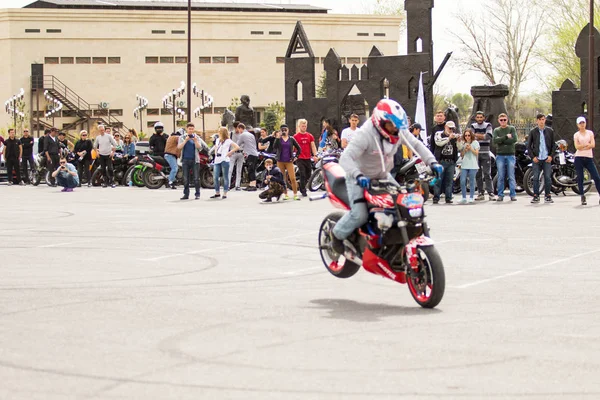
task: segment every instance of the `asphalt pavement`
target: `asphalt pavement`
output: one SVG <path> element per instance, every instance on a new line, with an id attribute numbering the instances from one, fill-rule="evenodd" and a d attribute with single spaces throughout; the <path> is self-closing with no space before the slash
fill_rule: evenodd
<path id="1" fill-rule="evenodd" d="M 327 200 L 260 204 L 256 193 L 232 192 L 227 200 L 208 200 L 213 191 L 204 189 L 200 200 L 180 201 L 181 191 L 128 188 L 83 188 L 67 194 L 50 187 L 9 187 L 2 183 L 0 193 L 4 209 L 0 221 L 0 400 L 106 399 L 419 399 L 600 399 L 600 391 L 600 251 L 600 208 L 597 194 L 588 195 L 589 207 L 580 207 L 578 196 L 555 197 L 556 204 L 531 205 L 527 196 L 520 195 L 517 202 L 427 206 L 431 231 L 445 264 L 447 283 L 445 298 L 435 310 L 422 309 L 413 301 L 407 287 L 361 271 L 351 279 L 337 279 L 324 270 L 316 245 L 318 228 L 323 217 L 334 210 Z"/>

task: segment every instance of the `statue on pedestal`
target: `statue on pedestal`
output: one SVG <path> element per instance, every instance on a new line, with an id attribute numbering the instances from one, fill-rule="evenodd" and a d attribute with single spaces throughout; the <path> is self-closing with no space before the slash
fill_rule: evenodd
<path id="1" fill-rule="evenodd" d="M 250 99 L 248 95 L 242 95 L 240 99 L 242 104 L 237 107 L 235 115 L 235 120 L 241 122 L 247 127 L 249 126 L 256 127 L 256 117 L 253 109 L 250 105 Z"/>

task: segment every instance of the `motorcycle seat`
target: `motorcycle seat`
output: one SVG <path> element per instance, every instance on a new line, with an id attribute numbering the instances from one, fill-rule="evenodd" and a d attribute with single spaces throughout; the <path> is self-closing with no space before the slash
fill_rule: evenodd
<path id="1" fill-rule="evenodd" d="M 331 189 L 331 192 L 342 202 L 349 207 L 351 206 L 350 203 L 346 185 L 346 180 L 344 176 L 335 176 L 330 169 L 324 169 L 325 178 Z"/>
<path id="2" fill-rule="evenodd" d="M 159 164 L 163 166 L 168 166 L 168 164 L 164 157 L 158 156 L 151 156 L 152 159 Z"/>

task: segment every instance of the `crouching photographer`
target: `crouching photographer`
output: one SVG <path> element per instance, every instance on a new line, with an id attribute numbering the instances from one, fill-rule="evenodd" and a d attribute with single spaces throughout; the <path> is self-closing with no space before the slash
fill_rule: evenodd
<path id="1" fill-rule="evenodd" d="M 72 192 L 74 188 L 78 186 L 79 182 L 79 178 L 75 166 L 67 162 L 65 158 L 60 158 L 59 167 L 52 173 L 52 177 L 56 179 L 57 185 L 63 187 L 62 192 Z"/>

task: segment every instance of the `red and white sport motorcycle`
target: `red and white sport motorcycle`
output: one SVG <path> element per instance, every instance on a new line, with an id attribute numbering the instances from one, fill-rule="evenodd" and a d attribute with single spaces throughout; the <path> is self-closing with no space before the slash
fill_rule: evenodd
<path id="1" fill-rule="evenodd" d="M 345 254 L 338 254 L 332 248 L 331 244 L 334 226 L 345 212 L 334 212 L 325 217 L 319 231 L 319 249 L 323 263 L 330 273 L 339 278 L 348 278 L 357 273 L 361 266 L 367 271 L 402 284 L 407 284 L 412 296 L 419 305 L 425 308 L 432 308 L 438 305 L 442 299 L 445 289 L 445 274 L 442 260 L 430 237 L 423 207 L 424 199 L 418 181 L 411 181 L 402 187 L 398 187 L 396 182 L 380 181 L 371 181 L 371 189 L 365 189 L 364 196 L 369 212 L 368 222 L 352 234 L 344 243 L 346 247 Z M 329 163 L 324 166 L 324 178 L 326 194 L 318 198 L 329 198 L 334 206 L 346 211 L 350 210 L 344 170 L 339 164 Z"/>

